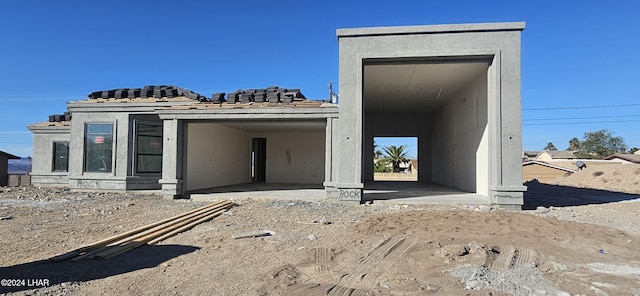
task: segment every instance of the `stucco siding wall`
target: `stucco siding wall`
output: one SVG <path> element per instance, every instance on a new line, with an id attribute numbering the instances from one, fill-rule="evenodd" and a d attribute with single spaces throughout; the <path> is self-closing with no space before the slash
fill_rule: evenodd
<path id="1" fill-rule="evenodd" d="M 70 136 L 68 133 L 64 134 L 54 133 L 56 134 L 43 134 L 39 133 L 34 135 L 33 155 L 31 177 L 32 175 L 31 183 L 35 185 L 45 185 L 49 184 L 56 185 L 68 184 L 68 172 L 53 172 L 53 150 L 54 142 L 70 142 Z M 71 152 L 68 156 L 71 157 Z"/>
<path id="2" fill-rule="evenodd" d="M 553 159 L 548 153 L 544 152 L 543 152 L 535 158 L 536 160 L 545 162 L 550 161 L 554 160 Z"/>
<path id="3" fill-rule="evenodd" d="M 488 165 L 487 104 L 487 92 L 486 75 L 481 75 L 451 100 L 436 113 L 434 129 L 431 146 L 434 152 L 432 167 L 434 181 L 447 186 L 453 186 L 465 191 L 474 192 L 484 195 L 488 195 Z"/>
<path id="4" fill-rule="evenodd" d="M 116 112 L 79 112 L 73 114 L 73 125 L 71 126 L 70 135 L 71 140 L 69 154 L 69 187 L 73 189 L 110 190 L 126 190 L 127 186 L 126 181 L 127 175 L 131 161 L 129 155 L 129 139 L 130 135 L 129 118 L 130 113 Z M 110 172 L 84 172 L 84 151 L 85 129 L 87 123 L 109 124 L 113 124 L 112 168 Z"/>
<path id="5" fill-rule="evenodd" d="M 187 157 L 186 190 L 192 190 L 246 183 L 250 182 L 250 139 L 248 134 L 236 129 L 213 123 L 189 123 L 187 129 Z"/>

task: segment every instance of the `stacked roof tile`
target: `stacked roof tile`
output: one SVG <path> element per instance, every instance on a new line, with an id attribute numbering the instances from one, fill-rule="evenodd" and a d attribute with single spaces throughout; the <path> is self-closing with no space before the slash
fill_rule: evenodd
<path id="1" fill-rule="evenodd" d="M 262 89 L 249 89 L 245 90 L 239 89 L 230 93 L 213 93 L 210 99 L 192 91 L 180 87 L 163 85 L 157 86 L 150 85 L 143 88 L 125 88 L 93 92 L 87 96 L 91 99 L 131 99 L 140 98 L 144 99 L 149 98 L 161 99 L 162 98 L 185 97 L 202 102 L 223 103 L 225 102 L 230 104 L 241 103 L 263 102 L 276 103 L 290 103 L 294 101 L 305 100 L 305 96 L 300 91 L 300 89 L 294 88 L 287 89 L 276 86 L 272 86 Z"/>
<path id="2" fill-rule="evenodd" d="M 234 92 L 226 94 L 226 101 L 225 98 L 225 93 L 215 93 L 212 95 L 211 102 L 216 103 L 221 103 L 226 102 L 230 104 L 255 102 L 259 103 L 263 102 L 276 103 L 290 103 L 296 100 L 303 100 L 307 98 L 300 92 L 300 89 L 289 89 L 276 86 L 271 86 L 264 89 L 249 89 L 245 90 L 239 89 Z"/>
<path id="3" fill-rule="evenodd" d="M 58 114 L 50 115 L 49 118 L 49 122 L 58 122 L 71 121 L 71 116 L 70 112 L 66 112 L 63 114 Z"/>
<path id="4" fill-rule="evenodd" d="M 161 85 L 159 86 L 150 85 L 142 88 L 125 88 L 93 92 L 87 96 L 91 99 L 117 99 L 152 98 L 159 99 L 163 98 L 186 97 L 193 100 L 204 101 L 208 101 L 208 98 L 192 91 L 182 88 L 174 86 Z"/>

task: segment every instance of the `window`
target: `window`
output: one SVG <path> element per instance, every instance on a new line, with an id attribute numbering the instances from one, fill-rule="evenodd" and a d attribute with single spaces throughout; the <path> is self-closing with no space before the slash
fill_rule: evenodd
<path id="1" fill-rule="evenodd" d="M 68 170 L 69 142 L 54 142 L 53 149 L 53 172 L 67 172 Z"/>
<path id="2" fill-rule="evenodd" d="M 113 138 L 113 124 L 86 124 L 85 129 L 85 147 L 84 172 L 112 172 Z"/>
<path id="3" fill-rule="evenodd" d="M 135 167 L 136 173 L 162 173 L 162 142 L 163 130 L 161 125 L 146 123 L 138 123 L 136 126 L 136 156 Z"/>

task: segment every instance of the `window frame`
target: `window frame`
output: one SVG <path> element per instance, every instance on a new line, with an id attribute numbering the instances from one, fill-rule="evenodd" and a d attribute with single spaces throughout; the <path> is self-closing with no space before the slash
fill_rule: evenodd
<path id="1" fill-rule="evenodd" d="M 85 122 L 84 125 L 83 153 L 83 173 L 113 174 L 115 167 L 114 161 L 115 161 L 114 153 L 115 155 L 116 133 L 116 124 L 113 122 Z M 110 150 L 111 152 L 110 159 L 108 162 L 102 161 L 109 169 L 101 170 L 88 170 L 88 153 L 89 125 L 107 125 L 111 126 L 111 144 Z"/>
<path id="2" fill-rule="evenodd" d="M 163 162 L 163 136 L 164 126 L 162 122 L 156 121 L 145 120 L 135 119 L 133 126 L 133 138 L 132 169 L 132 174 L 139 176 L 159 176 L 162 174 Z M 150 153 L 140 153 L 139 149 L 140 147 L 139 139 L 139 135 L 140 125 L 144 125 L 158 127 L 160 128 L 160 134 L 154 138 L 158 138 L 160 145 L 160 154 Z M 140 155 L 155 156 L 160 156 L 159 163 L 161 168 L 157 171 L 140 171 L 139 158 Z M 153 136 L 146 136 L 149 137 L 155 137 Z"/>
<path id="3" fill-rule="evenodd" d="M 58 172 L 62 173 L 70 171 L 69 170 L 69 157 L 70 145 L 70 141 L 53 141 L 52 144 L 53 145 L 52 150 L 52 164 L 51 171 L 54 172 Z M 58 158 L 58 152 L 57 148 L 59 144 L 63 144 L 66 145 L 66 154 L 64 158 L 65 160 L 65 169 L 63 170 L 57 169 L 57 166 L 56 166 Z"/>

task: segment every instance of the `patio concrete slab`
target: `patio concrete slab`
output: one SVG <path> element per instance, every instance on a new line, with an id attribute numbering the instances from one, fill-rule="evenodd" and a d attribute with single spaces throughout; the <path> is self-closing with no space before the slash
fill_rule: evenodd
<path id="1" fill-rule="evenodd" d="M 364 202 L 406 203 L 445 204 L 487 204 L 487 197 L 478 194 L 465 192 L 455 189 L 432 184 L 421 184 L 417 182 L 375 182 L 366 184 L 364 191 Z M 299 199 L 319 201 L 326 200 L 324 186 L 312 184 L 284 184 L 250 183 L 192 191 L 188 194 L 192 200 L 205 201 L 211 201 L 223 199 L 237 200 L 242 199 Z"/>

